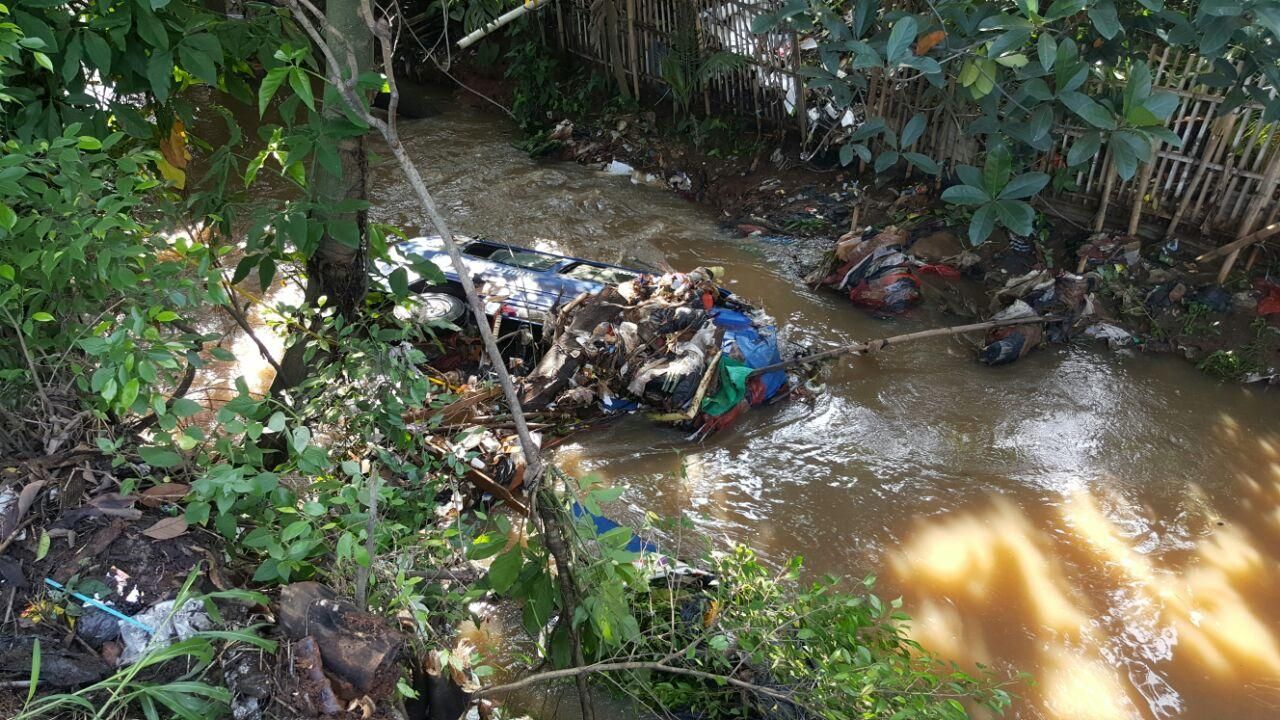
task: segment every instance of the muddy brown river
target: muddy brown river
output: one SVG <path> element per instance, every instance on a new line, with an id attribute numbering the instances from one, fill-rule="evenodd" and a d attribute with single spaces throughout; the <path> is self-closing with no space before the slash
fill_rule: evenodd
<path id="1" fill-rule="evenodd" d="M 990 370 L 975 363 L 972 347 L 954 339 L 912 344 L 838 366 L 814 396 L 758 411 L 704 444 L 688 445 L 681 434 L 634 417 L 560 447 L 557 460 L 572 472 L 594 472 L 627 486 L 616 519 L 640 523 L 646 510 L 671 517 L 685 512 L 717 544 L 748 543 L 773 563 L 803 555 L 809 572 L 879 576 L 878 594 L 903 597 L 914 637 L 946 658 L 1032 673 L 1037 684 L 1024 689 L 1009 716 L 1058 720 L 1276 718 L 1280 710 L 1280 396 L 1217 384 L 1178 359 L 1120 354 L 1086 344 L 1040 351 L 1012 366 Z M 512 146 L 515 128 L 502 119 L 454 108 L 443 98 L 440 117 L 401 123 L 401 132 L 456 230 L 603 261 L 683 268 L 717 264 L 727 269 L 729 288 L 768 309 L 789 342 L 826 346 L 956 322 L 926 307 L 896 321 L 872 319 L 837 296 L 803 287 L 788 264 L 792 248 L 726 235 L 712 212 L 666 192 L 573 164 L 534 162 Z M 391 165 L 384 165 L 372 194 L 380 219 L 424 229 L 413 198 Z"/>

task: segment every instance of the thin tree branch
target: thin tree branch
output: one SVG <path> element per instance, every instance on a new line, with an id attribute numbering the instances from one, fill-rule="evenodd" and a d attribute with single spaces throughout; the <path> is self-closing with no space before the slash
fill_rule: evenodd
<path id="1" fill-rule="evenodd" d="M 5 314 L 16 334 L 22 354 L 32 376 L 33 381 L 46 413 L 51 420 L 54 416 L 54 409 L 41 380 L 28 347 L 21 327 L 7 308 L 3 308 Z"/>
<path id="2" fill-rule="evenodd" d="M 628 671 L 655 671 L 724 683 L 745 689 L 756 694 L 785 702 L 800 707 L 801 705 L 791 694 L 745 681 L 737 678 L 709 672 L 669 665 L 660 661 L 628 661 L 599 663 L 577 667 L 549 671 L 525 677 L 520 680 L 500 685 L 483 688 L 473 694 L 477 697 L 487 697 L 506 693 L 534 685 L 550 682 L 561 679 L 596 673 Z"/>

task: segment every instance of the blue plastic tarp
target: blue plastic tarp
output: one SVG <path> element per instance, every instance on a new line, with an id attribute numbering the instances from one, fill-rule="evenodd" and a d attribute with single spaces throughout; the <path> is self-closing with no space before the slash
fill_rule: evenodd
<path id="1" fill-rule="evenodd" d="M 733 310 L 720 308 L 713 311 L 712 316 L 716 325 L 725 329 L 721 352 L 732 354 L 735 349 L 749 368 L 757 369 L 781 362 L 775 328 L 771 326 L 756 327 L 747 315 Z M 787 376 L 785 371 L 777 370 L 761 376 L 765 391 L 764 396 L 766 400 L 774 397 L 778 391 L 787 384 Z"/>

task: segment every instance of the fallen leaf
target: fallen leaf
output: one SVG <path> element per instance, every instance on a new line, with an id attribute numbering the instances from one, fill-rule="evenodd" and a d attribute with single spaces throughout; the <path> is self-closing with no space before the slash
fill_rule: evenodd
<path id="1" fill-rule="evenodd" d="M 143 534 L 157 540 L 165 540 L 177 537 L 185 533 L 188 528 L 188 524 L 183 516 L 175 516 L 162 519 L 143 531 Z"/>
<path id="2" fill-rule="evenodd" d="M 182 483 L 164 483 L 149 488 L 141 493 L 140 502 L 145 506 L 155 508 L 167 503 L 177 503 L 190 492 L 190 486 Z"/>
<path id="3" fill-rule="evenodd" d="M 168 137 L 160 143 L 160 149 L 165 160 L 174 167 L 180 169 L 185 169 L 192 155 L 187 149 L 186 135 L 184 123 L 180 120 L 175 120 L 172 125 Z"/>
<path id="4" fill-rule="evenodd" d="M 34 504 L 36 497 L 47 481 L 40 480 L 29 483 L 23 487 L 15 501 L 12 488 L 6 488 L 4 502 L 7 507 L 7 512 L 0 511 L 0 541 L 4 540 L 17 531 L 30 508 Z"/>
<path id="5" fill-rule="evenodd" d="M 945 39 L 948 34 L 943 30 L 938 30 L 921 35 L 917 42 L 914 54 L 920 56 L 924 56 L 934 47 Z"/>
<path id="6" fill-rule="evenodd" d="M 103 511 L 111 511 L 126 510 L 132 508 L 137 500 L 136 496 L 128 496 L 117 493 L 104 493 L 94 497 L 89 501 L 88 505 Z"/>

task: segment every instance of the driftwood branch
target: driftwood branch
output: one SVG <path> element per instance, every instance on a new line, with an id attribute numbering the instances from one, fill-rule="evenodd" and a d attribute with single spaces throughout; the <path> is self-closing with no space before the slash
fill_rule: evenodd
<path id="1" fill-rule="evenodd" d="M 1197 263 L 1204 262 L 1235 253 L 1255 243 L 1280 234 L 1280 222 L 1276 222 L 1242 237 L 1227 244 L 1205 253 L 1196 258 Z"/>
<path id="2" fill-rule="evenodd" d="M 851 344 L 766 366 L 752 371 L 748 377 L 752 377 L 809 363 L 819 360 L 852 354 L 857 354 L 880 350 L 891 345 L 896 345 L 915 340 L 958 335 L 1001 327 L 1049 322 L 1058 318 L 1034 316 L 1007 320 L 996 320 L 979 323 L 930 329 L 870 341 Z"/>

